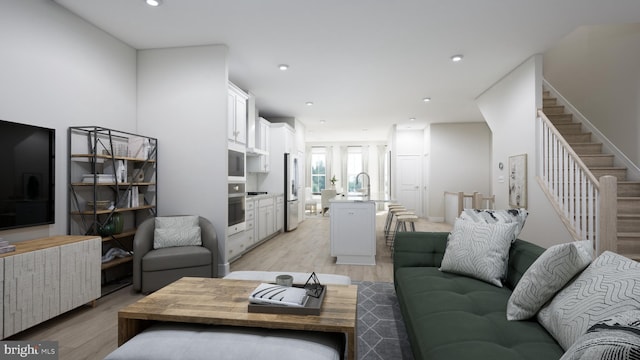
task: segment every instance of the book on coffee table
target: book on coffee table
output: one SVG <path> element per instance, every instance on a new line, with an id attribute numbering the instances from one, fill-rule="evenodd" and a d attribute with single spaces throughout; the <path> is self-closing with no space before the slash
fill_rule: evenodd
<path id="1" fill-rule="evenodd" d="M 248 312 L 253 313 L 287 314 L 296 315 L 320 315 L 323 301 L 326 293 L 324 285 L 319 285 L 311 291 L 303 285 L 294 284 L 293 286 L 289 287 L 271 284 L 262 283 L 253 291 L 249 297 Z M 271 290 L 270 295 L 260 297 L 261 294 Z M 282 293 L 278 293 L 282 288 L 286 288 Z M 255 293 L 267 289 L 267 290 L 257 294 Z M 286 293 L 285 298 L 280 296 Z M 268 298 L 275 295 L 272 300 Z"/>

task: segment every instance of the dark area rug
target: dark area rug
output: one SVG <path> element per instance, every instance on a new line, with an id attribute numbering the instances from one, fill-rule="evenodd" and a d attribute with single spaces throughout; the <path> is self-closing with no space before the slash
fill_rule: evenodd
<path id="1" fill-rule="evenodd" d="M 413 356 L 395 292 L 393 284 L 384 282 L 358 282 L 354 281 L 353 284 L 358 285 L 358 306 L 357 313 L 358 321 L 357 325 L 358 347 L 357 353 L 360 360 L 386 360 L 393 359 L 414 360 Z"/>

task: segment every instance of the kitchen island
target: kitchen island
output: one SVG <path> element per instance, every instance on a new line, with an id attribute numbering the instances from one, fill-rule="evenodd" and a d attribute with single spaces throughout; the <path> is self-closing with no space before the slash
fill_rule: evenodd
<path id="1" fill-rule="evenodd" d="M 365 265 L 375 265 L 376 245 L 375 223 L 376 201 L 372 200 L 364 200 L 363 197 L 343 197 L 339 196 L 330 201 L 330 248 L 331 256 L 336 257 L 336 264 Z"/>

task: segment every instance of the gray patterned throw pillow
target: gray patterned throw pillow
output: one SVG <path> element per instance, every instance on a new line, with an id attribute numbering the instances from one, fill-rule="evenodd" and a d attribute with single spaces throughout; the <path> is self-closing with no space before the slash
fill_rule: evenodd
<path id="1" fill-rule="evenodd" d="M 502 223 L 488 224 L 457 219 L 449 237 L 440 269 L 442 271 L 462 274 L 502 287 L 502 279 L 506 276 L 507 263 L 511 241 L 517 224 L 513 223 L 506 224 Z"/>
<path id="2" fill-rule="evenodd" d="M 552 301 L 541 309 L 537 316 L 538 321 L 543 325 L 565 350 L 571 347 L 581 335 L 596 323 L 623 311 L 640 310 L 640 263 L 612 252 L 606 251 L 599 256 L 572 282 L 555 296 Z"/>
<path id="3" fill-rule="evenodd" d="M 570 347 L 560 360 L 633 360 L 640 359 L 640 311 L 636 310 L 632 310 L 617 314 L 594 325 Z"/>
<path id="4" fill-rule="evenodd" d="M 155 219 L 154 240 L 154 249 L 181 246 L 202 246 L 201 235 L 201 230 L 199 226 L 199 216 L 170 216 L 168 217 L 158 217 Z"/>
<path id="5" fill-rule="evenodd" d="M 592 257 L 583 242 L 572 242 L 552 246 L 545 251 L 526 271 L 516 286 L 508 302 L 506 315 L 508 320 L 523 320 L 533 317 L 545 303 L 549 300 L 577 274 L 590 264 Z"/>
<path id="6" fill-rule="evenodd" d="M 201 235 L 201 231 L 200 227 L 182 227 L 184 228 L 166 229 L 154 229 L 154 249 L 167 248 L 165 247 L 188 246 L 202 246 Z"/>

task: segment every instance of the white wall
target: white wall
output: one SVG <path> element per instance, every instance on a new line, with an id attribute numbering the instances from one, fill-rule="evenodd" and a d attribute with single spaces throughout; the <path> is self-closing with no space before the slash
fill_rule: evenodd
<path id="1" fill-rule="evenodd" d="M 158 138 L 158 215 L 194 214 L 202 216 L 210 220 L 217 229 L 221 267 L 219 273 L 228 270 L 225 248 L 227 221 L 227 166 L 225 154 L 227 150 L 227 136 L 228 48 L 221 45 L 145 50 L 138 53 L 138 126 L 141 133 Z"/>
<path id="2" fill-rule="evenodd" d="M 640 24 L 624 24 L 583 27 L 579 28 L 559 42 L 555 47 L 544 54 L 544 77 L 596 127 L 634 163 L 640 166 L 640 100 Z"/>
<path id="3" fill-rule="evenodd" d="M 67 208 L 67 151 L 68 126 L 97 125 L 135 133 L 136 107 L 136 51 L 49 0 L 30 0 L 25 1 L 3 1 L 0 13 L 0 106 L 0 119 L 52 128 L 56 129 L 56 157 L 55 224 L 0 232 L 0 237 L 10 241 L 15 241 L 66 234 L 68 221 Z"/>
<path id="4" fill-rule="evenodd" d="M 486 123 L 460 123 L 452 124 L 443 123 L 430 125 L 430 139 L 429 200 L 429 217 L 434 219 L 443 220 L 445 216 L 444 210 L 444 191 L 472 193 L 476 191 L 485 194 L 491 194 L 490 180 L 491 174 L 490 170 L 491 164 L 491 132 Z"/>
<path id="5" fill-rule="evenodd" d="M 492 191 L 496 196 L 496 208 L 508 208 L 508 158 L 513 155 L 527 154 L 528 211 L 529 215 L 520 237 L 544 247 L 548 247 L 555 244 L 571 241 L 571 237 L 539 186 L 536 180 L 535 166 L 536 162 L 536 143 L 535 122 L 537 109 L 541 107 L 542 90 L 541 86 L 542 74 L 542 57 L 537 55 L 530 58 L 496 83 L 477 98 L 477 103 L 493 135 L 492 139 L 491 185 Z M 498 169 L 499 161 L 505 165 L 503 170 Z"/>

